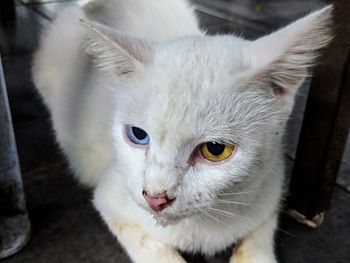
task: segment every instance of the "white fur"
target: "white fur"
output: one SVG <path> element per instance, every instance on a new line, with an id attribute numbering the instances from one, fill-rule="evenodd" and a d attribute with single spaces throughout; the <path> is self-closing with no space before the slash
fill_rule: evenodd
<path id="1" fill-rule="evenodd" d="M 314 13 L 286 28 L 253 42 L 230 36 L 206 36 L 198 27 L 195 17 L 185 1 L 159 0 L 92 1 L 82 9 L 75 7 L 62 12 L 45 33 L 35 58 L 33 70 L 35 83 L 50 111 L 57 138 L 73 170 L 80 181 L 95 188 L 94 203 L 109 227 L 127 251 L 134 262 L 184 262 L 175 249 L 212 254 L 242 239 L 243 262 L 276 263 L 273 251 L 273 237 L 284 177 L 281 143 L 287 119 L 292 109 L 295 91 L 306 75 L 306 68 L 313 62 L 318 50 L 326 45 L 330 39 L 328 23 L 331 11 L 329 7 Z M 223 162 L 213 163 L 200 158 L 190 161 L 198 144 L 208 141 L 219 141 L 236 145 L 234 155 Z M 148 149 L 135 147 L 125 141 L 124 124 L 130 124 L 144 129 L 151 136 Z M 142 195 L 144 189 L 152 195 L 166 191 L 169 197 L 177 198 L 172 205 L 157 214 L 153 214 Z M 232 262 L 241 262 L 233 256 Z"/>

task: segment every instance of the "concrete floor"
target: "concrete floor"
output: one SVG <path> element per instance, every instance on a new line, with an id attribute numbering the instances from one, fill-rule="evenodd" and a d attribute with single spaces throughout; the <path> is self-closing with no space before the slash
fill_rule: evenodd
<path id="1" fill-rule="evenodd" d="M 35 262 L 39 263 L 80 262 L 90 263 L 130 262 L 115 239 L 108 231 L 98 214 L 91 205 L 91 192 L 81 187 L 74 181 L 63 157 L 55 142 L 48 114 L 34 89 L 30 74 L 30 67 L 33 53 L 37 46 L 38 38 L 43 27 L 49 23 L 59 10 L 73 4 L 81 4 L 85 1 L 41 1 L 37 0 L 25 5 L 19 2 L 16 6 L 16 20 L 7 24 L 0 25 L 0 51 L 2 56 L 16 136 L 29 213 L 33 226 L 32 238 L 26 247 L 19 253 L 2 261 L 6 263 L 20 263 Z M 282 263 L 350 263 L 350 245 L 348 241 L 350 234 L 350 153 L 349 140 L 330 208 L 322 226 L 317 229 L 310 229 L 282 215 L 281 223 L 276 237 L 277 251 Z M 230 1 L 226 0 L 194 0 L 202 27 L 212 34 L 221 33 L 236 33 L 252 39 L 262 35 L 324 4 L 321 0 L 304 1 L 298 0 L 273 1 L 243 0 Z M 289 131 L 286 140 L 286 153 L 290 167 L 294 156 L 308 85 L 304 85 L 298 98 L 296 107 L 289 123 Z M 214 257 L 204 258 L 199 255 L 185 255 L 189 262 L 202 262 L 215 263 L 228 262 L 229 249 Z"/>

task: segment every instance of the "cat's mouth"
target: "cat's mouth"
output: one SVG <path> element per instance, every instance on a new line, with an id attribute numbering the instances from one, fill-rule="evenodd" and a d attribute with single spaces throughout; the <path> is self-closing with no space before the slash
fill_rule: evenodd
<path id="1" fill-rule="evenodd" d="M 171 209 L 171 207 L 167 207 L 163 210 L 159 211 L 156 211 L 150 208 L 149 206 L 142 203 L 138 203 L 141 208 L 142 208 L 152 215 L 156 222 L 158 224 L 164 227 L 168 226 L 169 225 L 173 225 L 177 223 L 183 219 L 189 217 L 191 214 L 176 212 Z M 171 210 L 173 211 L 168 211 Z"/>
<path id="2" fill-rule="evenodd" d="M 136 199 L 135 201 L 139 207 L 145 210 L 152 215 L 157 224 L 164 227 L 176 224 L 180 221 L 187 218 L 192 216 L 196 211 L 198 209 L 193 209 L 189 207 L 184 208 L 182 204 L 175 198 L 170 199 L 162 196 L 156 197 L 150 197 L 145 193 L 143 193 L 144 200 Z"/>
<path id="3" fill-rule="evenodd" d="M 188 208 L 183 210 L 171 209 L 166 209 L 162 211 L 158 212 L 155 212 L 148 209 L 146 210 L 149 212 L 153 215 L 153 217 L 157 224 L 162 226 L 165 227 L 170 225 L 174 225 L 185 219 L 190 218 L 200 212 L 195 209 Z"/>
<path id="4" fill-rule="evenodd" d="M 178 215 L 175 213 L 169 211 L 169 208 L 165 208 L 165 209 L 160 211 L 156 211 L 150 208 L 149 206 L 142 204 L 139 203 L 139 206 L 145 210 L 152 215 L 157 224 L 158 224 L 164 227 L 175 224 L 185 217 L 182 215 Z"/>

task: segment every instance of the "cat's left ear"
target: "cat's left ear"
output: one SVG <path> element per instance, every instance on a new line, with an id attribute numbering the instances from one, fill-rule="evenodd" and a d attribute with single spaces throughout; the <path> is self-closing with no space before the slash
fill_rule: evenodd
<path id="1" fill-rule="evenodd" d="M 125 75 L 134 72 L 139 68 L 147 64 L 152 60 L 153 52 L 151 45 L 145 41 L 140 39 L 131 37 L 100 24 L 81 19 L 82 24 L 85 26 L 87 31 L 85 35 L 84 44 L 85 50 L 93 59 L 96 66 L 103 70 L 110 71 L 118 75 Z"/>
<path id="2" fill-rule="evenodd" d="M 260 82 L 264 82 L 266 87 L 270 88 L 277 95 L 294 94 L 296 90 L 302 83 L 307 75 L 308 68 L 314 64 L 320 50 L 329 44 L 332 38 L 331 30 L 332 6 L 328 6 L 318 11 L 314 12 L 307 16 L 271 34 L 252 42 L 248 48 L 248 52 L 250 63 L 250 72 L 253 73 L 253 80 Z"/>

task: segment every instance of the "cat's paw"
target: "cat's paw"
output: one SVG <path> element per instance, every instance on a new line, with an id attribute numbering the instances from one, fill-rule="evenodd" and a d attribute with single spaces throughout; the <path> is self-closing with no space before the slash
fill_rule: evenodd
<path id="1" fill-rule="evenodd" d="M 159 245 L 161 246 L 151 248 L 149 247 L 146 249 L 141 249 L 144 251 L 138 256 L 138 260 L 135 260 L 135 263 L 141 262 L 144 263 L 187 263 L 180 255 L 178 252 L 172 249 L 167 248 L 162 245 Z"/>
<path id="2" fill-rule="evenodd" d="M 275 258 L 274 254 L 268 253 L 265 252 L 257 249 L 251 248 L 253 247 L 240 246 L 234 253 L 230 260 L 230 263 L 277 263 L 277 261 Z"/>
<path id="3" fill-rule="evenodd" d="M 146 232 L 142 226 L 138 224 L 120 224 L 112 220 L 111 221 L 107 221 L 108 225 L 113 233 L 117 236 L 119 241 L 126 249 L 128 253 L 131 258 L 133 263 L 187 263 L 178 252 L 178 251 L 154 238 L 150 233 Z"/>
<path id="4" fill-rule="evenodd" d="M 273 257 L 268 256 L 264 255 L 248 255 L 236 254 L 230 258 L 230 263 L 277 263 L 276 259 Z"/>

